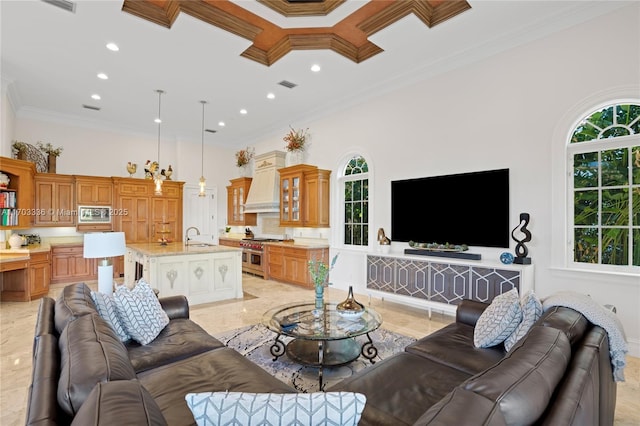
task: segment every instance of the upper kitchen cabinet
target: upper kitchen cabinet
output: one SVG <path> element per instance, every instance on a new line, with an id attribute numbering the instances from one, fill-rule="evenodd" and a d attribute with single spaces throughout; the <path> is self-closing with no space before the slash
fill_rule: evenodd
<path id="1" fill-rule="evenodd" d="M 280 225 L 294 227 L 330 227 L 329 217 L 330 211 L 330 170 L 323 170 L 311 165 L 302 164 L 279 169 L 280 177 Z"/>
<path id="2" fill-rule="evenodd" d="M 154 184 L 152 180 L 131 178 L 114 178 L 114 207 L 112 217 L 115 230 L 125 232 L 126 243 L 138 243 L 155 242 L 164 237 L 170 241 L 180 241 L 182 237 L 182 222 L 183 188 L 184 182 L 170 181 L 164 181 L 162 188 L 163 195 L 154 195 Z"/>
<path id="3" fill-rule="evenodd" d="M 227 186 L 227 224 L 230 226 L 255 226 L 257 223 L 257 213 L 244 213 L 244 207 L 252 180 L 252 178 L 246 177 L 242 177 L 230 180 L 231 185 Z"/>
<path id="4" fill-rule="evenodd" d="M 110 177 L 77 176 L 76 174 L 75 179 L 76 203 L 80 206 L 113 206 L 113 183 Z"/>
<path id="5" fill-rule="evenodd" d="M 1 218 L 0 229 L 23 229 L 30 228 L 33 224 L 34 212 L 34 176 L 36 172 L 34 163 L 5 157 L 0 157 L 0 170 L 9 180 L 8 184 L 0 186 L 0 214 Z"/>
<path id="6" fill-rule="evenodd" d="M 74 226 L 76 222 L 76 207 L 74 193 L 75 193 L 74 178 L 70 175 L 40 173 L 36 173 L 35 178 L 35 207 L 34 226 L 53 226 L 57 227 Z"/>

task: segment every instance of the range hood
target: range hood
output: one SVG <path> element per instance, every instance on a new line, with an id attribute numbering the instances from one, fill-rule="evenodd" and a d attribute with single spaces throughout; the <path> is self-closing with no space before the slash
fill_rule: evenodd
<path id="1" fill-rule="evenodd" d="M 254 165 L 255 163 L 253 178 L 244 206 L 244 213 L 268 213 L 279 212 L 280 198 L 280 179 L 278 169 L 285 167 L 285 159 L 286 153 L 282 151 L 272 151 L 254 157 Z"/>

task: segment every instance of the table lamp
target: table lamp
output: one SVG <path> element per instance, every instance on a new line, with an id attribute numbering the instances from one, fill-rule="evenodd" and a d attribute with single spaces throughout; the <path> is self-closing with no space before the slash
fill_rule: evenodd
<path id="1" fill-rule="evenodd" d="M 125 238 L 124 232 L 106 232 L 102 233 L 87 233 L 84 237 L 84 247 L 83 258 L 102 258 L 98 263 L 98 290 L 100 293 L 113 294 L 113 266 L 111 257 L 124 255 L 126 251 Z"/>

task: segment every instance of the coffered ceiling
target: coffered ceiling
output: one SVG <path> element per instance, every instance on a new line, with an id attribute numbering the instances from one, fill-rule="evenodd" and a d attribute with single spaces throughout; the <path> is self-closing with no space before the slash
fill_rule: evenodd
<path id="1" fill-rule="evenodd" d="M 568 1 L 318 0 L 314 1 L 276 0 L 132 0 L 120 1 L 82 0 L 71 3 L 67 0 L 4 0 L 0 2 L 1 62 L 2 81 L 18 117 L 31 117 L 119 131 L 157 135 L 157 88 L 166 91 L 162 98 L 163 138 L 201 142 L 202 99 L 208 101 L 205 117 L 205 143 L 231 147 L 245 146 L 266 137 L 281 136 L 288 127 L 306 128 L 311 120 L 469 64 L 567 28 L 623 6 L 623 1 Z M 112 41 L 120 50 L 110 51 L 105 46 Z M 108 80 L 97 79 L 97 73 L 106 73 Z M 320 72 L 310 71 L 311 65 L 319 65 Z M 67 5 L 71 11 L 53 5 Z"/>

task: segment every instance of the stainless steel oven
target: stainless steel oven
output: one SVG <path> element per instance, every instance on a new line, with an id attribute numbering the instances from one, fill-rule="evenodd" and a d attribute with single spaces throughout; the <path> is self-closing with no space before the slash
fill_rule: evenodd
<path id="1" fill-rule="evenodd" d="M 242 256 L 242 271 L 244 272 L 253 274 L 264 278 L 267 265 L 265 264 L 264 249 L 264 242 L 275 241 L 279 241 L 279 240 L 263 238 L 255 238 L 251 239 L 245 239 L 241 240 L 240 245 L 243 249 Z"/>
<path id="2" fill-rule="evenodd" d="M 258 250 L 245 248 L 244 247 L 242 255 L 242 271 L 263 277 L 264 277 L 265 273 L 265 265 L 263 261 L 263 257 L 264 253 L 262 249 Z"/>

